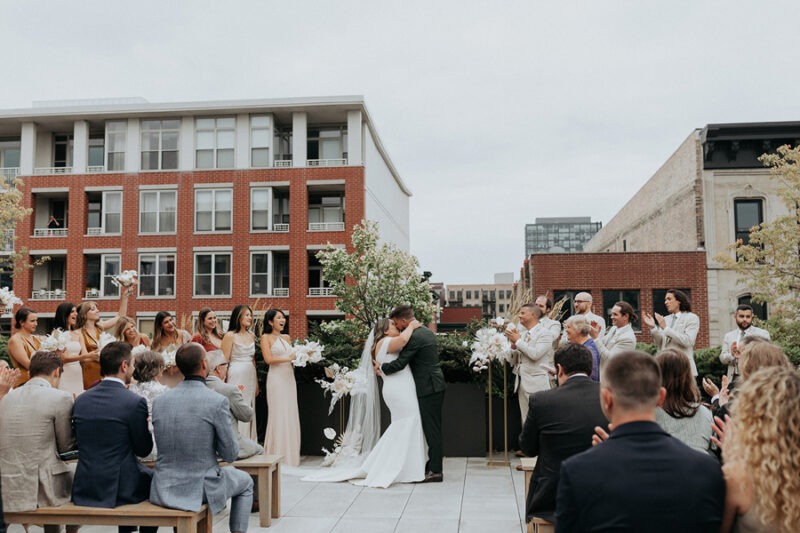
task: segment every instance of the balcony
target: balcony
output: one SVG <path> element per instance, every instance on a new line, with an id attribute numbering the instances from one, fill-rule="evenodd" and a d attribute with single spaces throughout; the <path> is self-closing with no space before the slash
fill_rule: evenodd
<path id="1" fill-rule="evenodd" d="M 35 228 L 33 237 L 64 237 L 68 236 L 68 228 Z"/>
<path id="2" fill-rule="evenodd" d="M 106 172 L 105 166 L 101 165 L 96 165 L 98 166 L 88 166 L 87 169 L 87 173 L 102 173 Z"/>
<path id="3" fill-rule="evenodd" d="M 66 291 L 59 289 L 50 290 L 44 289 L 41 289 L 32 291 L 30 301 L 64 301 L 66 298 Z"/>
<path id="4" fill-rule="evenodd" d="M 289 295 L 289 289 L 287 288 L 273 288 L 272 292 L 274 297 L 288 297 Z"/>
<path id="5" fill-rule="evenodd" d="M 275 160 L 273 165 L 277 168 L 285 168 L 292 167 L 292 160 L 290 159 L 284 159 L 280 160 Z"/>
<path id="6" fill-rule="evenodd" d="M 19 167 L 0 167 L 0 175 L 9 186 L 13 185 L 15 179 L 19 174 Z"/>
<path id="7" fill-rule="evenodd" d="M 89 289 L 85 291 L 85 298 L 83 298 L 87 300 L 92 299 L 99 299 L 101 296 L 99 289 Z"/>
<path id="8" fill-rule="evenodd" d="M 336 159 L 311 159 L 307 160 L 307 167 L 324 167 L 347 166 L 347 158 L 338 158 Z"/>
<path id="9" fill-rule="evenodd" d="M 287 223 L 283 223 L 279 224 L 273 224 L 272 232 L 280 232 L 282 233 L 289 232 L 289 224 Z"/>
<path id="10" fill-rule="evenodd" d="M 308 231 L 314 232 L 335 231 L 345 231 L 345 226 L 344 222 L 310 222 L 308 227 Z"/>
<path id="11" fill-rule="evenodd" d="M 34 169 L 34 175 L 48 175 L 67 174 L 71 174 L 73 171 L 73 167 L 69 166 L 70 167 L 64 166 L 66 167 L 39 167 Z"/>
<path id="12" fill-rule="evenodd" d="M 333 296 L 333 291 L 331 287 L 309 287 L 308 296 L 312 297 L 327 296 Z"/>

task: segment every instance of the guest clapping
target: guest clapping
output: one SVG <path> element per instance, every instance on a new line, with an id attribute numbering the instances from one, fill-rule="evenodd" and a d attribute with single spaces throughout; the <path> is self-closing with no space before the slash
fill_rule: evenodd
<path id="1" fill-rule="evenodd" d="M 643 313 L 643 320 L 646 326 L 650 329 L 655 343 L 662 349 L 669 347 L 677 349 L 686 354 L 690 361 L 692 375 L 697 377 L 697 370 L 693 354 L 694 346 L 700 327 L 700 321 L 698 316 L 691 312 L 691 304 L 687 295 L 682 291 L 675 289 L 669 289 L 666 294 L 664 302 L 668 312 L 666 317 L 659 314 L 651 315 L 647 313 Z"/>

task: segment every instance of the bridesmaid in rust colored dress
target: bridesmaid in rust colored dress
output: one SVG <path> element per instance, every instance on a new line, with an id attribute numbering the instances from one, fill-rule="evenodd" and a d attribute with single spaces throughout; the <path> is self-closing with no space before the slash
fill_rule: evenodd
<path id="1" fill-rule="evenodd" d="M 80 340 L 82 347 L 82 355 L 96 356 L 88 360 L 81 361 L 84 389 L 88 389 L 101 379 L 100 372 L 98 342 L 103 331 L 112 327 L 116 324 L 120 316 L 126 316 L 128 296 L 132 293 L 132 288 L 123 288 L 120 292 L 120 305 L 118 315 L 108 320 L 100 320 L 100 312 L 95 302 L 89 301 L 81 303 L 77 308 L 78 314 L 76 326 L 80 333 Z"/>
<path id="2" fill-rule="evenodd" d="M 221 350 L 222 342 L 222 335 L 220 331 L 217 316 L 211 308 L 203 308 L 198 312 L 197 333 L 192 337 L 191 342 L 195 342 L 201 344 L 207 352 L 215 350 Z"/>
<path id="3" fill-rule="evenodd" d="M 41 342 L 38 337 L 34 334 L 38 324 L 38 316 L 34 310 L 24 307 L 17 310 L 15 317 L 15 322 L 14 326 L 17 332 L 8 340 L 7 350 L 12 362 L 13 366 L 19 370 L 20 374 L 14 388 L 18 388 L 29 380 L 29 373 L 30 357 L 39 349 Z"/>

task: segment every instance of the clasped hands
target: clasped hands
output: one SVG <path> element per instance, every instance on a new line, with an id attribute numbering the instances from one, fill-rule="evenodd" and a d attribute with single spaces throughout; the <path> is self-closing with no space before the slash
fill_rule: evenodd
<path id="1" fill-rule="evenodd" d="M 666 321 L 663 315 L 656 313 L 652 315 L 646 312 L 643 315 L 643 321 L 648 328 L 652 329 L 656 327 L 656 325 L 662 329 L 666 329 Z"/>

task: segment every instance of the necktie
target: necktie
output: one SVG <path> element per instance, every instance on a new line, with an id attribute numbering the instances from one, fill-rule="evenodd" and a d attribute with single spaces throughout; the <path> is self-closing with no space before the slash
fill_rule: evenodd
<path id="1" fill-rule="evenodd" d="M 676 320 L 676 314 L 672 314 L 670 318 L 669 328 L 670 326 L 671 328 L 674 324 Z"/>

